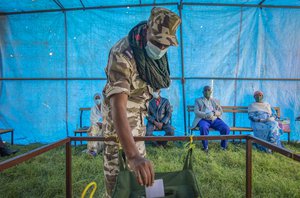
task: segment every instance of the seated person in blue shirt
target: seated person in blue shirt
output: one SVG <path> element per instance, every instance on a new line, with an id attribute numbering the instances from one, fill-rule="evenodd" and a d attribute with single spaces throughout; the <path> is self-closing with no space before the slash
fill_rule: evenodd
<path id="1" fill-rule="evenodd" d="M 151 101 L 149 103 L 147 119 L 148 121 L 146 127 L 146 136 L 152 136 L 154 130 L 160 130 L 165 131 L 165 136 L 173 136 L 174 134 L 174 128 L 171 126 L 170 121 L 172 114 L 172 109 L 169 100 L 160 96 L 160 90 L 157 90 L 159 91 L 152 93 L 153 97 Z M 167 142 L 168 141 L 162 141 L 164 142 L 159 142 L 153 144 L 159 145 L 166 146 Z"/>
<path id="2" fill-rule="evenodd" d="M 209 86 L 205 86 L 203 89 L 203 96 L 205 97 L 201 97 L 195 100 L 194 110 L 195 116 L 195 118 L 193 122 L 192 128 L 199 127 L 200 133 L 202 135 L 208 135 L 209 133 L 209 128 L 212 128 L 220 132 L 221 135 L 227 135 L 230 133 L 230 129 L 227 125 L 221 118 L 221 116 L 223 112 L 222 108 L 217 100 L 213 99 L 211 96 L 212 92 L 212 88 Z M 207 152 L 208 150 L 208 143 L 207 139 L 202 141 L 203 146 L 203 150 Z M 223 150 L 227 149 L 227 140 L 221 140 L 221 146 Z"/>

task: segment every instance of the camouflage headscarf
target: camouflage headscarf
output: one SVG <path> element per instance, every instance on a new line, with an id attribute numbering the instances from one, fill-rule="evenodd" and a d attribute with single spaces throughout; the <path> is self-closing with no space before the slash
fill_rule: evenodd
<path id="1" fill-rule="evenodd" d="M 130 45 L 133 51 L 134 57 L 137 65 L 137 69 L 141 79 L 148 83 L 155 90 L 163 88 L 169 87 L 170 83 L 170 72 L 167 57 L 167 53 L 161 58 L 157 60 L 150 58 L 147 54 L 145 50 L 146 43 L 147 41 L 146 37 L 147 33 L 147 21 L 143 21 L 134 27 L 129 33 L 128 37 Z"/>

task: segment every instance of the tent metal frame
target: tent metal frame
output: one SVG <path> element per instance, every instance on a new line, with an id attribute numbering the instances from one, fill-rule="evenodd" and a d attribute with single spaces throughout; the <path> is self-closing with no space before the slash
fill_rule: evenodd
<path id="1" fill-rule="evenodd" d="M 292 5 L 272 5 L 264 4 L 265 0 L 263 0 L 258 4 L 238 4 L 216 3 L 204 3 L 188 2 L 184 2 L 181 0 L 180 3 L 176 2 L 166 3 L 155 3 L 155 1 L 151 4 L 142 4 L 141 0 L 139 2 L 139 4 L 116 5 L 112 6 L 94 6 L 86 7 L 82 2 L 82 0 L 79 0 L 82 7 L 70 8 L 65 8 L 61 3 L 59 0 L 53 0 L 53 2 L 61 9 L 55 9 L 35 10 L 27 11 L 5 12 L 0 12 L 0 16 L 2 15 L 6 15 L 27 14 L 37 13 L 50 12 L 63 12 L 81 10 L 90 10 L 105 9 L 116 8 L 137 7 L 159 6 L 162 6 L 179 5 L 182 9 L 184 5 L 191 6 L 211 6 L 232 7 L 243 7 L 264 8 L 279 8 L 296 9 L 300 9 L 300 6 Z"/>
<path id="2" fill-rule="evenodd" d="M 235 4 L 213 3 L 195 3 L 183 2 L 183 0 L 180 0 L 180 3 L 176 2 L 172 3 L 160 3 L 156 4 L 154 0 L 152 4 L 142 4 L 142 0 L 139 0 L 139 4 L 118 5 L 112 6 L 98 6 L 88 7 L 83 4 L 82 0 L 78 0 L 82 6 L 77 8 L 65 8 L 59 0 L 52 0 L 60 9 L 36 10 L 29 11 L 11 12 L 5 12 L 0 13 L 0 17 L 2 15 L 9 16 L 7 15 L 28 14 L 51 12 L 62 12 L 64 13 L 65 47 L 65 77 L 55 78 L 25 78 L 0 78 L 0 81 L 11 81 L 34 80 L 65 80 L 66 82 L 65 88 L 66 96 L 66 102 L 65 100 L 66 108 L 66 132 L 67 136 L 69 135 L 68 124 L 68 81 L 73 80 L 106 80 L 106 78 L 86 78 L 68 77 L 68 41 L 67 37 L 68 33 L 66 12 L 71 11 L 84 10 L 82 11 L 88 10 L 111 9 L 119 8 L 138 7 L 166 6 L 177 6 L 180 17 L 182 18 L 182 11 L 184 8 L 184 6 L 210 6 L 233 7 L 241 7 L 241 20 L 242 18 L 243 10 L 244 7 L 257 8 L 272 8 L 295 9 L 300 9 L 300 6 L 296 6 L 282 5 L 279 6 L 275 5 L 264 5 L 265 0 L 261 0 L 258 4 Z M 235 98 L 234 105 L 236 105 L 236 88 L 238 80 L 249 80 L 272 81 L 300 81 L 300 78 L 241 78 L 236 75 L 235 77 L 185 77 L 184 66 L 183 36 L 182 27 L 182 22 L 180 25 L 180 43 L 181 51 L 180 49 L 181 65 L 181 77 L 172 77 L 171 80 L 180 80 L 182 85 L 182 90 L 183 98 L 182 105 L 183 103 L 184 121 L 184 125 L 185 135 L 187 135 L 186 115 L 185 106 L 186 108 L 185 88 L 185 84 L 186 80 L 234 80 L 235 82 Z M 238 52 L 240 43 L 239 38 L 240 35 L 238 35 Z M 238 54 L 237 61 L 237 65 L 239 62 L 239 53 Z M 242 25 L 242 20 L 240 21 L 240 29 Z"/>
<path id="3" fill-rule="evenodd" d="M 61 10 L 62 10 L 66 9 L 64 7 L 59 0 L 53 0 L 53 2 L 57 5 L 59 5 L 57 6 L 61 8 Z"/>
<path id="4" fill-rule="evenodd" d="M 300 78 L 251 78 L 231 77 L 185 77 L 184 79 L 181 77 L 171 77 L 172 80 L 185 80 L 183 81 L 190 80 L 244 80 L 253 81 L 257 80 L 266 81 L 300 81 Z M 96 78 L 90 77 L 92 78 L 83 77 L 79 77 L 53 78 L 34 78 L 36 77 L 28 78 L 17 78 L 13 77 L 9 78 L 0 78 L 0 81 L 21 81 L 25 80 L 28 81 L 33 80 L 37 81 L 50 80 L 70 80 L 68 81 L 75 80 L 107 80 L 107 78 Z"/>

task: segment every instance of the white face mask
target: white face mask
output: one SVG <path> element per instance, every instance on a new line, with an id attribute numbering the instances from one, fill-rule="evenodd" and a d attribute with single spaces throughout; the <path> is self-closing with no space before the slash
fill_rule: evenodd
<path id="1" fill-rule="evenodd" d="M 147 55 L 151 58 L 155 60 L 159 59 L 166 53 L 168 48 L 166 48 L 163 50 L 162 50 L 153 44 L 149 41 L 147 41 L 147 43 L 145 47 L 145 49 L 147 53 Z"/>
<path id="2" fill-rule="evenodd" d="M 96 105 L 100 105 L 101 103 L 101 99 L 96 99 L 95 102 Z"/>
<path id="3" fill-rule="evenodd" d="M 154 92 L 153 91 L 152 96 L 157 99 L 158 97 L 159 99 L 159 95 L 158 92 Z"/>

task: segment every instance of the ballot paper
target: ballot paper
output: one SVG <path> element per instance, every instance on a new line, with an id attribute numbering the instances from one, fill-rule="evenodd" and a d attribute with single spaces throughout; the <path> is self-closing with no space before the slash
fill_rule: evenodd
<path id="1" fill-rule="evenodd" d="M 154 198 L 163 197 L 165 196 L 164 189 L 163 181 L 162 179 L 159 179 L 155 180 L 153 185 L 149 187 L 147 187 L 145 188 L 146 194 L 146 198 Z"/>

